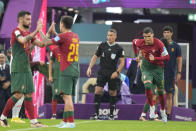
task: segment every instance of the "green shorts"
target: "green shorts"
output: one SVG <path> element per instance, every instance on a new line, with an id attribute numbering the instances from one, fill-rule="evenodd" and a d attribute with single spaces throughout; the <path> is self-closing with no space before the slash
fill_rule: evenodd
<path id="1" fill-rule="evenodd" d="M 32 73 L 30 72 L 12 72 L 11 75 L 11 91 L 12 93 L 17 92 L 26 94 L 31 93 L 35 92 L 34 91 L 34 87 Z"/>
<path id="2" fill-rule="evenodd" d="M 55 95 L 59 95 L 59 89 L 58 85 L 59 81 L 58 80 L 60 79 L 53 79 L 52 88 L 52 94 L 53 98 Z"/>
<path id="3" fill-rule="evenodd" d="M 48 64 L 43 64 L 45 65 L 40 66 L 42 65 L 38 65 L 36 68 L 37 72 L 38 71 L 46 77 L 48 78 L 49 77 L 48 70 L 49 66 L 48 68 Z"/>
<path id="4" fill-rule="evenodd" d="M 162 67 L 154 65 L 148 62 L 149 63 L 145 62 L 143 65 L 143 62 L 141 68 L 142 76 L 142 80 L 143 82 L 147 80 L 151 81 L 153 85 L 157 86 L 158 89 L 164 89 L 164 69 Z"/>
<path id="5" fill-rule="evenodd" d="M 75 93 L 75 88 L 77 83 L 78 77 L 70 76 L 60 75 L 59 82 L 59 90 L 61 94 L 69 95 L 73 95 L 74 97 Z"/>

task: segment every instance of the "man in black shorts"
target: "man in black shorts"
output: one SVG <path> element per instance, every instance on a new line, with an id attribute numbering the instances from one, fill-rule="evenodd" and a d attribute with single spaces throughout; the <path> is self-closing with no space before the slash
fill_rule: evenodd
<path id="1" fill-rule="evenodd" d="M 98 71 L 97 81 L 97 85 L 95 89 L 94 103 L 95 105 L 95 113 L 91 119 L 99 119 L 99 111 L 102 94 L 103 89 L 104 85 L 108 82 L 109 90 L 110 99 L 109 97 L 110 107 L 110 112 L 109 119 L 113 120 L 114 119 L 113 112 L 115 108 L 117 92 L 117 89 L 120 88 L 120 81 L 119 77 L 120 73 L 124 66 L 125 61 L 124 56 L 124 51 L 122 47 L 115 42 L 116 38 L 117 38 L 117 34 L 116 30 L 112 29 L 110 29 L 107 34 L 107 42 L 103 42 L 99 45 L 95 54 L 92 58 L 89 66 L 87 72 L 87 76 L 90 77 L 91 73 L 91 69 L 96 62 L 97 58 L 100 57 L 100 68 Z M 120 60 L 120 63 L 117 69 L 117 66 L 118 60 Z"/>

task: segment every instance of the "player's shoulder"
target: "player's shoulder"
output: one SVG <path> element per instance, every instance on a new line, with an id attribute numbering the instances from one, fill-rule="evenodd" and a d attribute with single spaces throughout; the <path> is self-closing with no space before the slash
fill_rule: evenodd
<path id="1" fill-rule="evenodd" d="M 99 47 L 103 47 L 107 46 L 107 42 L 102 41 L 100 44 L 98 44 Z"/>
<path id="2" fill-rule="evenodd" d="M 156 38 L 154 38 L 154 42 L 161 43 L 163 42 L 159 39 L 157 38 Z"/>
<path id="3" fill-rule="evenodd" d="M 158 38 L 154 38 L 154 43 L 157 43 L 155 44 L 162 47 L 163 46 L 164 46 L 163 42 L 159 39 Z"/>
<path id="4" fill-rule="evenodd" d="M 173 45 L 176 47 L 180 47 L 180 45 L 175 41 L 173 41 Z"/>
<path id="5" fill-rule="evenodd" d="M 136 45 L 140 45 L 140 44 L 144 43 L 144 39 L 134 39 L 133 42 L 135 42 Z"/>
<path id="6" fill-rule="evenodd" d="M 21 34 L 21 30 L 17 27 L 18 28 L 13 29 L 12 34 L 13 35 L 17 36 L 17 35 Z"/>

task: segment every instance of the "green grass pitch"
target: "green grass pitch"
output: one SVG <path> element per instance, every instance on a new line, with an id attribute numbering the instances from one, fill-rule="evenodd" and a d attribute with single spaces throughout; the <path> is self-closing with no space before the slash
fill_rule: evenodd
<path id="1" fill-rule="evenodd" d="M 31 128 L 29 122 L 29 120 L 25 119 L 26 123 L 24 124 L 19 124 L 11 123 L 9 119 L 8 121 L 10 126 L 11 127 L 7 128 L 0 127 L 0 131 L 46 131 L 55 131 L 59 130 L 59 131 L 63 130 L 80 131 L 196 131 L 196 122 L 182 122 L 170 121 L 165 124 L 163 122 L 149 121 L 144 122 L 140 121 L 126 120 L 113 120 L 115 121 L 107 120 L 101 120 L 97 121 L 91 120 L 75 120 L 76 126 L 76 128 L 70 129 L 60 129 L 56 127 L 54 127 L 62 121 L 60 119 L 56 120 L 42 119 L 38 120 L 45 124 L 49 126 L 46 128 Z"/>

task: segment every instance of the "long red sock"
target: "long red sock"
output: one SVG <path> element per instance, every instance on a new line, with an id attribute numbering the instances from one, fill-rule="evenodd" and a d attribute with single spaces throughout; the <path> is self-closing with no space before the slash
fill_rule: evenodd
<path id="1" fill-rule="evenodd" d="M 56 114 L 57 104 L 57 100 L 52 99 L 52 113 L 55 114 Z"/>
<path id="2" fill-rule="evenodd" d="M 164 110 L 165 108 L 165 94 L 161 94 L 163 95 L 159 95 L 159 99 L 161 106 L 161 110 Z"/>
<path id="3" fill-rule="evenodd" d="M 151 106 L 155 105 L 154 104 L 153 99 L 153 93 L 151 89 L 146 89 L 145 92 L 148 102 L 150 105 Z"/>
<path id="4" fill-rule="evenodd" d="M 8 116 L 10 111 L 11 111 L 15 104 L 16 104 L 17 100 L 14 96 L 13 96 L 9 98 L 4 109 L 2 114 L 7 117 Z"/>
<path id="5" fill-rule="evenodd" d="M 34 111 L 34 107 L 32 99 L 32 97 L 28 98 L 25 98 L 24 100 L 24 104 L 29 116 L 29 118 L 30 120 L 35 119 Z"/>

